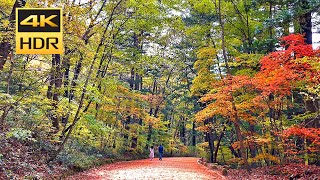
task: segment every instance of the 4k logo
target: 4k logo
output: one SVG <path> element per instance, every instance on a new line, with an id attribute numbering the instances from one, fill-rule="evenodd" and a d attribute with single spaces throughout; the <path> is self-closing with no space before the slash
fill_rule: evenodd
<path id="1" fill-rule="evenodd" d="M 36 15 L 31 15 L 25 19 L 19 23 L 21 24 L 19 25 L 23 26 L 32 25 L 34 27 L 39 27 L 37 26 L 43 27 L 47 24 L 52 27 L 58 27 L 58 25 L 52 22 L 52 21 L 50 20 L 54 18 L 58 16 L 56 15 L 52 15 L 46 18 L 45 15 L 40 15 L 40 20 L 38 23 L 38 16 Z M 28 22 L 31 20 L 32 20 L 32 22 Z"/>
<path id="2" fill-rule="evenodd" d="M 16 54 L 63 54 L 62 35 L 62 10 L 58 8 L 17 8 L 16 13 Z"/>

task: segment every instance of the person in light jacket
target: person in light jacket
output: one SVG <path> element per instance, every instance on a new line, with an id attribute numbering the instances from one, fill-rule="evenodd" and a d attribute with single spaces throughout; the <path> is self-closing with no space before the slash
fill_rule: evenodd
<path id="1" fill-rule="evenodd" d="M 149 153 L 150 160 L 153 160 L 154 156 L 154 147 L 152 145 L 150 148 L 150 155 Z"/>

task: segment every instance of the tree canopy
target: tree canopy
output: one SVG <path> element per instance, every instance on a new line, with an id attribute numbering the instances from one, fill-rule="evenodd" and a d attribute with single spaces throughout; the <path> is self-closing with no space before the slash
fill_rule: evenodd
<path id="1" fill-rule="evenodd" d="M 27 146 L 32 155 L 42 154 L 41 163 L 58 163 L 85 169 L 109 159 L 146 157 L 150 146 L 164 144 L 166 156 L 194 156 L 206 158 L 210 162 L 245 169 L 290 163 L 319 164 L 320 136 L 319 125 L 320 117 L 320 51 L 315 34 L 319 27 L 320 0 L 253 1 L 249 0 L 189 0 L 185 1 L 173 0 L 103 0 L 99 1 L 83 0 L 48 1 L 32 0 L 0 0 L 0 136 L 0 166 L 0 178 L 27 176 L 29 174 L 12 169 L 12 161 L 22 162 L 21 157 L 14 160 L 10 160 L 14 155 L 6 150 L 18 143 L 22 146 Z M 40 55 L 36 54 L 24 55 L 15 53 L 15 8 L 63 8 L 63 32 L 64 54 Z"/>

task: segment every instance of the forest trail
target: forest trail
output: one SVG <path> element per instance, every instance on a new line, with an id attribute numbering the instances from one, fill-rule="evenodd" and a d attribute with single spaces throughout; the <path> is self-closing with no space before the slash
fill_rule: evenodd
<path id="1" fill-rule="evenodd" d="M 149 159 L 129 161 L 123 162 L 119 162 L 98 167 L 75 175 L 68 178 L 70 180 L 75 180 L 80 179 L 91 180 L 120 179 L 124 180 L 131 179 L 129 180 L 152 179 L 173 179 L 182 180 L 186 179 L 191 180 L 200 180 L 219 179 L 223 180 L 228 178 L 223 176 L 217 171 L 211 170 L 197 162 L 198 158 L 190 157 L 180 157 L 178 158 L 164 158 L 161 162 L 156 158 L 151 161 Z"/>

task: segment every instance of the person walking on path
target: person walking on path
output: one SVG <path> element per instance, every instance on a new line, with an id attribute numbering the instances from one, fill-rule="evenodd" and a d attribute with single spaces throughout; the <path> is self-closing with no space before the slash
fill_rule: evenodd
<path id="1" fill-rule="evenodd" d="M 150 160 L 153 160 L 154 156 L 154 147 L 152 145 L 150 148 L 150 156 L 149 154 Z"/>
<path id="2" fill-rule="evenodd" d="M 161 143 L 159 147 L 158 146 L 159 156 L 159 160 L 162 160 L 163 153 L 164 149 Z"/>

